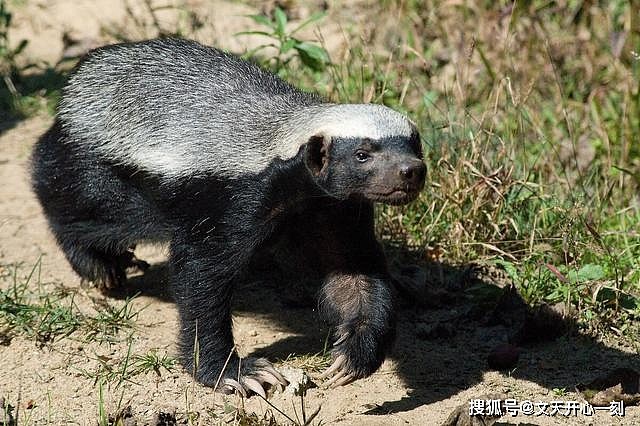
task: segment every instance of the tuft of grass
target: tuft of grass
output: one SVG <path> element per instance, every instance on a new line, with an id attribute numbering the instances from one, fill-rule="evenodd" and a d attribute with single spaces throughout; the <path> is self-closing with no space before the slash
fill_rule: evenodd
<path id="1" fill-rule="evenodd" d="M 122 357 L 114 357 L 101 355 L 97 355 L 92 360 L 96 362 L 96 367 L 91 370 L 83 368 L 78 369 L 81 375 L 94 380 L 94 384 L 113 385 L 116 389 L 126 383 L 135 383 L 134 378 L 143 375 L 153 372 L 160 378 L 163 373 L 171 373 L 176 369 L 177 360 L 166 353 L 160 355 L 157 350 L 152 350 L 143 355 L 133 354 L 133 339 L 129 335 L 129 342 L 127 353 Z"/>
<path id="2" fill-rule="evenodd" d="M 132 302 L 136 296 L 132 297 L 127 297 L 123 303 L 119 304 L 113 304 L 105 299 L 93 299 L 96 312 L 95 316 L 87 317 L 84 325 L 86 340 L 117 341 L 119 333 L 123 330 L 133 329 L 140 310 L 134 307 Z"/>
<path id="3" fill-rule="evenodd" d="M 110 342 L 119 341 L 121 332 L 125 330 L 133 329 L 139 312 L 133 305 L 131 297 L 122 303 L 115 304 L 102 300 L 94 300 L 94 311 L 92 315 L 82 312 L 75 302 L 76 292 L 58 285 L 46 284 L 41 281 L 41 263 L 39 259 L 25 275 L 23 265 L 7 265 L 0 268 L 0 336 L 5 343 L 10 342 L 11 338 L 17 335 L 24 335 L 42 345 L 51 344 L 60 339 L 73 338 L 87 342 L 91 341 Z"/>
<path id="4" fill-rule="evenodd" d="M 0 278 L 4 283 L 9 282 L 9 287 L 0 289 L 0 326 L 3 341 L 9 341 L 13 335 L 23 334 L 42 345 L 52 342 L 54 339 L 69 336 L 80 328 L 82 322 L 74 307 L 73 297 L 61 289 L 51 292 L 44 291 L 40 283 L 41 263 L 40 259 L 31 269 L 25 278 L 21 280 L 18 275 L 19 267 L 15 265 L 12 272 L 7 268 L 2 268 L 3 274 Z M 37 289 L 34 293 L 30 286 L 35 282 Z"/>
<path id="5" fill-rule="evenodd" d="M 153 372 L 159 377 L 161 376 L 163 370 L 168 373 L 170 373 L 174 371 L 176 367 L 177 361 L 174 357 L 170 356 L 166 353 L 159 354 L 157 350 L 150 350 L 147 354 L 141 355 L 135 355 L 133 358 L 134 371 L 138 374 L 145 374 Z"/>
<path id="6" fill-rule="evenodd" d="M 318 353 L 314 354 L 290 354 L 281 362 L 293 368 L 301 369 L 305 371 L 318 372 L 325 370 L 331 363 L 331 357 L 330 353 Z"/>
<path id="7" fill-rule="evenodd" d="M 129 424 L 132 422 L 135 424 L 135 420 L 133 416 L 131 406 L 129 405 L 123 406 L 124 390 L 121 394 L 113 414 L 108 413 L 106 406 L 105 384 L 100 380 L 98 383 L 98 415 L 97 422 L 99 426 L 117 426 Z"/>

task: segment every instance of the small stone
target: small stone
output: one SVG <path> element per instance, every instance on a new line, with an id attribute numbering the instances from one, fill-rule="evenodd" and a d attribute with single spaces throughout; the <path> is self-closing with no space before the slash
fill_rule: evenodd
<path id="1" fill-rule="evenodd" d="M 318 387 L 303 370 L 286 366 L 283 367 L 279 367 L 278 370 L 289 383 L 289 385 L 285 388 L 284 393 L 288 393 L 297 396 L 305 394 L 308 389 Z"/>

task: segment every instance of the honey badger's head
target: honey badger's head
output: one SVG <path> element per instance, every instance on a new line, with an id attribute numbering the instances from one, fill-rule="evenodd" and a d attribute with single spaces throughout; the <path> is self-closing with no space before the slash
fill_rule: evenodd
<path id="1" fill-rule="evenodd" d="M 306 164 L 318 184 L 330 195 L 340 199 L 350 198 L 390 204 L 405 204 L 415 199 L 424 186 L 426 168 L 422 160 L 422 149 L 419 135 L 414 125 L 403 116 L 385 107 L 374 105 L 335 105 L 330 118 L 315 135 L 311 137 L 306 145 Z"/>

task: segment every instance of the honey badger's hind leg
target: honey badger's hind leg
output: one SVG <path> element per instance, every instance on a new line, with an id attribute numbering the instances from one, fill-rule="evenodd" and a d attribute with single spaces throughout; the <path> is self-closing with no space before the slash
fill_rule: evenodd
<path id="1" fill-rule="evenodd" d="M 135 270 L 144 271 L 150 267 L 148 263 L 137 258 L 133 252 L 133 247 L 129 248 L 112 241 L 109 247 L 104 247 L 94 241 L 88 240 L 86 235 L 81 234 L 74 225 L 57 225 L 52 223 L 52 229 L 60 246 L 73 269 L 82 279 L 94 283 L 103 289 L 114 289 L 124 286 L 127 279 L 126 272 Z M 96 222 L 83 222 L 78 227 L 100 228 Z"/>
<path id="2" fill-rule="evenodd" d="M 131 267 L 144 269 L 149 265 L 133 256 L 132 248 L 136 242 L 162 235 L 160 220 L 154 216 L 154 210 L 150 203 L 126 177 L 117 174 L 116 170 L 91 154 L 90 150 L 81 148 L 58 124 L 54 125 L 37 143 L 32 156 L 32 184 L 35 192 L 40 201 L 54 236 L 74 270 L 85 280 L 93 281 L 101 287 L 111 288 L 123 285 L 126 281 L 126 270 Z"/>

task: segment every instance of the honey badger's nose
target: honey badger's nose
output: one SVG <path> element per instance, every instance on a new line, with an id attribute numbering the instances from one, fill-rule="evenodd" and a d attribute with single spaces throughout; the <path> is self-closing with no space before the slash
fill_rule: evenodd
<path id="1" fill-rule="evenodd" d="M 402 180 L 406 183 L 413 185 L 421 185 L 424 180 L 426 172 L 426 166 L 420 161 L 409 161 L 400 165 L 399 173 Z"/>

